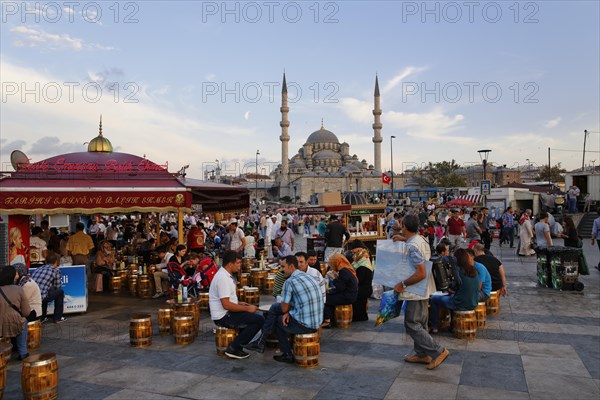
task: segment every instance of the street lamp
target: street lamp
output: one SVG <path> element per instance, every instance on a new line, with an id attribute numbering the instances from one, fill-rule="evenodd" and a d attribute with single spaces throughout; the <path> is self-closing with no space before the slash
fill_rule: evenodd
<path id="1" fill-rule="evenodd" d="M 256 166 L 255 175 L 255 202 L 257 213 L 258 211 L 258 156 L 260 153 L 258 149 L 256 152 L 256 161 L 255 168 Z"/>
<path id="2" fill-rule="evenodd" d="M 488 157 L 491 150 L 487 149 L 482 149 L 484 150 L 478 150 L 483 167 L 483 180 L 487 180 L 486 170 Z M 486 195 L 482 193 L 483 203 L 485 207 L 486 204 Z M 490 183 L 490 190 L 491 188 L 491 181 Z M 481 189 L 481 184 L 480 186 L 480 191 Z"/>
<path id="3" fill-rule="evenodd" d="M 390 185 L 392 196 L 392 200 L 394 197 L 394 181 L 393 162 L 393 139 L 397 138 L 394 136 L 390 136 L 390 147 L 391 167 L 391 174 Z"/>

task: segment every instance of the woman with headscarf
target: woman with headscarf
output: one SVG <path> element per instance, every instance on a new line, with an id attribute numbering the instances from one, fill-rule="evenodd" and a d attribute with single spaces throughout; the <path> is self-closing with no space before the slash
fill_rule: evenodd
<path id="1" fill-rule="evenodd" d="M 368 299 L 373 292 L 372 284 L 374 269 L 370 259 L 370 254 L 363 242 L 359 240 L 354 240 L 349 246 L 353 253 L 353 260 L 352 267 L 355 269 L 358 281 L 358 290 L 357 299 L 353 304 L 353 321 L 368 321 L 367 304 Z"/>
<path id="2" fill-rule="evenodd" d="M 339 253 L 333 255 L 329 258 L 328 265 L 330 269 L 328 275 L 332 280 L 331 287 L 326 296 L 326 300 L 324 310 L 324 320 L 323 327 L 327 328 L 331 327 L 331 319 L 334 315 L 336 305 L 348 305 L 352 304 L 356 301 L 358 293 L 358 278 L 354 269 L 346 257 Z"/>
<path id="3" fill-rule="evenodd" d="M 27 322 L 26 318 L 31 312 L 30 307 L 25 296 L 23 289 L 15 284 L 16 271 L 13 265 L 8 265 L 0 268 L 0 337 L 16 338 L 16 345 L 20 361 L 30 356 L 27 352 Z"/>
<path id="4" fill-rule="evenodd" d="M 520 241 L 520 245 L 518 255 L 521 256 L 530 256 L 536 254 L 532 247 L 532 240 L 534 235 L 533 228 L 530 218 L 531 214 L 531 210 L 527 209 L 523 214 L 519 221 L 520 227 L 519 231 Z"/>
<path id="5" fill-rule="evenodd" d="M 16 284 L 23 288 L 24 293 L 31 310 L 30 314 L 26 317 L 28 322 L 34 321 L 40 317 L 42 313 L 42 301 L 40 288 L 36 282 L 30 276 L 27 266 L 19 263 L 14 265 L 16 272 Z"/>

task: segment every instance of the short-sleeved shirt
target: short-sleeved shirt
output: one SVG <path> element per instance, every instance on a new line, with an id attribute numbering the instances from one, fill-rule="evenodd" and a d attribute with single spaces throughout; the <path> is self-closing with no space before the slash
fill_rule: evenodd
<path id="1" fill-rule="evenodd" d="M 82 231 L 78 231 L 68 239 L 67 246 L 67 250 L 73 255 L 88 255 L 95 246 L 91 237 Z"/>
<path id="2" fill-rule="evenodd" d="M 311 329 L 318 329 L 323 320 L 324 303 L 320 288 L 315 279 L 296 269 L 284 283 L 282 293 L 282 302 L 290 305 L 289 313 L 292 318 L 305 327 Z"/>
<path id="3" fill-rule="evenodd" d="M 236 285 L 232 276 L 225 268 L 219 268 L 210 285 L 209 292 L 209 305 L 211 317 L 212 320 L 220 320 L 227 314 L 227 310 L 223 306 L 221 302 L 221 298 L 228 298 L 233 303 L 237 304 L 238 301 L 236 289 Z"/>
<path id="4" fill-rule="evenodd" d="M 236 251 L 242 244 L 242 239 L 245 237 L 243 231 L 239 227 L 232 233 L 230 233 L 231 240 L 230 245 L 230 249 Z"/>
<path id="5" fill-rule="evenodd" d="M 536 238 L 536 243 L 538 247 L 548 247 L 549 243 L 547 241 L 544 233 L 546 232 L 550 232 L 550 229 L 547 223 L 541 221 L 536 223 L 534 227 Z"/>
<path id="6" fill-rule="evenodd" d="M 278 271 L 275 275 L 274 280 L 273 291 L 273 295 L 278 297 L 281 293 L 283 288 L 284 283 L 287 279 L 282 271 Z"/>
<path id="7" fill-rule="evenodd" d="M 470 241 L 476 240 L 480 241 L 481 237 L 478 231 L 479 224 L 478 223 L 475 219 L 471 218 L 467 221 L 466 225 L 466 229 L 467 235 Z"/>
<path id="8" fill-rule="evenodd" d="M 42 299 L 46 298 L 50 290 L 57 289 L 61 288 L 62 284 L 61 279 L 61 273 L 59 269 L 54 267 L 50 265 L 44 265 L 31 273 L 31 278 L 38 284 L 40 291 L 41 297 Z"/>
<path id="9" fill-rule="evenodd" d="M 319 284 L 324 300 L 326 297 L 326 282 L 321 273 L 320 270 L 318 271 L 314 268 L 312 268 L 308 267 L 306 273 L 313 278 Z"/>
<path id="10" fill-rule="evenodd" d="M 491 277 L 492 285 L 492 291 L 496 291 L 501 289 L 503 287 L 501 274 L 500 273 L 500 267 L 502 264 L 500 260 L 493 256 L 485 254 L 475 257 L 475 261 L 482 264 L 486 268 L 489 273 Z"/>
<path id="11" fill-rule="evenodd" d="M 475 262 L 475 267 L 477 271 L 479 280 L 482 284 L 481 290 L 489 297 L 492 289 L 492 280 L 490 274 L 484 265 L 478 262 Z"/>
<path id="12" fill-rule="evenodd" d="M 463 228 L 465 225 L 464 221 L 460 218 L 450 218 L 447 222 L 448 229 L 448 233 L 451 235 L 461 235 L 463 230 Z"/>

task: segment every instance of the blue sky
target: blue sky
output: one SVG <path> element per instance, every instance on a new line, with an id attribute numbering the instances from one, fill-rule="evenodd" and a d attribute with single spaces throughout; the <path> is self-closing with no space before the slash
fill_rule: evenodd
<path id="1" fill-rule="evenodd" d="M 552 148 L 552 163 L 561 162 L 567 169 L 581 167 L 584 128 L 589 131 L 586 160 L 600 164 L 599 1 L 476 2 L 379 2 L 375 1 L 303 2 L 229 2 L 171 1 L 109 2 L 2 2 L 0 66 L 2 85 L 0 156 L 4 170 L 11 150 L 20 149 L 35 161 L 65 152 L 86 150 L 84 144 L 96 135 L 99 115 L 103 113 L 104 133 L 118 151 L 144 155 L 158 163 L 168 162 L 171 171 L 189 163 L 188 175 L 199 178 L 203 167 L 219 158 L 229 172 L 253 171 L 256 149 L 260 149 L 261 169 L 280 162 L 280 82 L 285 69 L 294 101 L 290 103 L 290 157 L 321 124 L 350 144 L 350 152 L 372 164 L 373 84 L 377 72 L 382 90 L 383 168 L 389 168 L 389 137 L 394 134 L 394 169 L 454 158 L 460 165 L 479 162 L 477 149 L 491 148 L 490 162 L 511 166 L 547 163 L 547 147 Z"/>

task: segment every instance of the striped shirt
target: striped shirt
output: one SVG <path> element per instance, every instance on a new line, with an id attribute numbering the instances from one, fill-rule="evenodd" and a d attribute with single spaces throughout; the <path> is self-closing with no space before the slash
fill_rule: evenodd
<path id="1" fill-rule="evenodd" d="M 31 273 L 31 278 L 37 283 L 39 287 L 42 300 L 46 298 L 50 290 L 56 289 L 60 289 L 62 285 L 61 278 L 61 273 L 59 269 L 47 264 L 37 269 Z"/>
<path id="2" fill-rule="evenodd" d="M 323 320 L 324 303 L 319 285 L 314 278 L 296 269 L 285 282 L 283 286 L 282 297 L 282 302 L 290 305 L 290 309 L 289 313 L 292 318 L 305 327 L 311 329 L 318 329 Z"/>
<path id="3" fill-rule="evenodd" d="M 275 297 L 281 295 L 284 283 L 285 283 L 286 279 L 287 279 L 282 271 L 278 271 L 275 275 L 273 289 L 273 294 Z"/>

